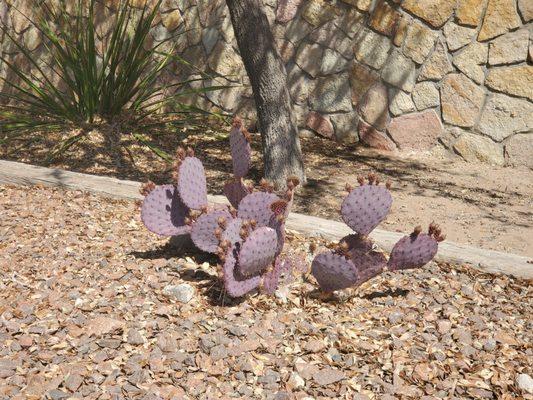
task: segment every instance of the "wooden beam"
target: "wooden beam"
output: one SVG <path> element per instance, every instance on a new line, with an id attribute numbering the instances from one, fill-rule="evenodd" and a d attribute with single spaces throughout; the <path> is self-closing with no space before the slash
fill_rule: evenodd
<path id="1" fill-rule="evenodd" d="M 91 192 L 114 198 L 129 199 L 143 199 L 139 193 L 140 183 L 135 181 L 121 180 L 109 177 L 84 174 L 57 169 L 53 169 L 9 161 L 0 160 L 0 184 L 31 185 L 40 184 L 48 186 Z M 445 262 L 471 265 L 476 268 L 489 273 L 500 273 L 533 280 L 533 265 L 528 257 L 496 251 L 445 241 L 439 245 L 439 250 L 436 259 Z M 331 241 L 335 241 L 352 232 L 345 224 L 338 222 L 296 213 L 291 213 L 287 222 L 287 228 L 308 236 L 319 236 Z M 376 229 L 371 235 L 378 245 L 386 251 L 390 251 L 394 245 L 404 234 Z M 218 196 L 209 196 L 209 202 L 222 203 L 227 203 L 226 197 Z"/>

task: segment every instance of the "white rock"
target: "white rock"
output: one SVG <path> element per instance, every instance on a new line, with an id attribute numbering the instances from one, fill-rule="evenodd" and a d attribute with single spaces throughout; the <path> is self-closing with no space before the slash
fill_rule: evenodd
<path id="1" fill-rule="evenodd" d="M 186 283 L 176 285 L 168 285 L 163 289 L 163 293 L 167 296 L 173 298 L 178 301 L 182 303 L 187 303 L 193 298 L 195 289 L 190 285 Z"/>
<path id="2" fill-rule="evenodd" d="M 516 379 L 517 384 L 520 389 L 531 394 L 533 394 L 533 378 L 527 374 L 519 374 Z"/>

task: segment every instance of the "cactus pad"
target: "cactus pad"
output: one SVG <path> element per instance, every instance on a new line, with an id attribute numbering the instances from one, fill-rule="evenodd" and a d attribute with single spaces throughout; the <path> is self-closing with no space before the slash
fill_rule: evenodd
<path id="1" fill-rule="evenodd" d="M 252 219 L 257 221 L 257 227 L 268 226 L 271 218 L 274 214 L 270 207 L 273 202 L 280 200 L 278 196 L 272 193 L 260 192 L 255 192 L 250 194 L 249 194 L 240 201 L 238 212 L 238 217 L 244 219 Z"/>
<path id="2" fill-rule="evenodd" d="M 277 215 L 272 215 L 268 226 L 276 231 L 277 237 L 277 243 L 276 256 L 282 252 L 284 246 L 286 234 L 285 233 L 285 224 L 284 219 L 280 219 Z"/>
<path id="3" fill-rule="evenodd" d="M 398 241 L 392 249 L 388 264 L 389 270 L 398 270 L 421 267 L 433 259 L 438 250 L 438 242 L 432 235 L 423 233 L 417 234 L 412 234 L 404 237 Z"/>
<path id="4" fill-rule="evenodd" d="M 237 180 L 228 181 L 224 186 L 224 193 L 232 206 L 235 208 L 238 208 L 240 202 L 243 198 L 249 194 L 249 192 L 247 188 L 242 181 L 242 179 L 235 179 Z"/>
<path id="5" fill-rule="evenodd" d="M 145 198 L 141 210 L 141 218 L 147 229 L 157 234 L 164 236 L 170 236 L 186 234 L 190 231 L 190 227 L 184 222 L 189 212 L 189 208 L 183 204 L 175 186 L 170 184 L 155 187 Z"/>
<path id="6" fill-rule="evenodd" d="M 358 279 L 355 285 L 360 285 L 370 279 L 382 273 L 387 264 L 387 260 L 384 254 L 376 248 L 375 244 L 372 240 L 356 235 L 348 235 L 340 241 L 345 242 L 348 246 L 348 254 L 351 260 L 357 269 L 358 273 Z"/>
<path id="7" fill-rule="evenodd" d="M 223 280 L 226 291 L 231 297 L 239 297 L 244 295 L 258 287 L 261 281 L 261 277 L 259 276 L 248 278 L 243 278 L 237 271 L 238 266 L 237 263 L 238 245 L 233 246 L 228 249 L 223 266 Z"/>
<path id="8" fill-rule="evenodd" d="M 242 239 L 240 235 L 240 231 L 242 226 L 243 220 L 239 218 L 234 218 L 228 222 L 227 226 L 222 235 L 222 240 L 227 240 L 233 245 L 236 243 L 241 243 Z"/>
<path id="9" fill-rule="evenodd" d="M 341 207 L 342 218 L 347 225 L 360 235 L 367 235 L 381 222 L 385 219 L 390 210 L 392 203 L 392 197 L 389 191 L 386 187 L 367 184 L 352 190 L 344 200 Z"/>
<path id="10" fill-rule="evenodd" d="M 218 219 L 222 217 L 228 220 L 232 218 L 231 214 L 226 210 L 214 210 L 202 215 L 192 224 L 191 233 L 191 238 L 195 245 L 201 250 L 207 252 L 216 253 L 219 241 L 215 235 L 215 230 L 219 227 L 218 223 Z"/>
<path id="11" fill-rule="evenodd" d="M 277 245 L 277 235 L 275 230 L 267 227 L 260 227 L 253 231 L 249 235 L 242 245 L 239 254 L 239 271 L 243 276 L 248 277 L 256 276 L 265 270 L 275 260 Z"/>
<path id="12" fill-rule="evenodd" d="M 272 295 L 275 292 L 279 285 L 279 281 L 283 272 L 285 272 L 286 266 L 286 261 L 278 258 L 275 261 L 274 266 L 271 271 L 268 272 L 263 275 L 262 286 L 262 291 L 266 294 Z"/>
<path id="13" fill-rule="evenodd" d="M 235 124 L 230 133 L 230 144 L 234 175 L 241 178 L 247 174 L 250 168 L 251 162 L 251 147 L 243 131 L 242 124 Z"/>
<path id="14" fill-rule="evenodd" d="M 313 261 L 312 266 L 312 273 L 323 291 L 330 292 L 347 288 L 355 284 L 358 279 L 358 274 L 357 269 L 351 260 L 347 259 L 342 255 L 329 251 L 317 255 Z"/>
<path id="15" fill-rule="evenodd" d="M 181 163 L 179 167 L 178 182 L 178 190 L 183 203 L 192 209 L 199 209 L 207 205 L 207 195 L 206 180 L 204 168 L 200 160 L 195 157 L 186 157 Z"/>

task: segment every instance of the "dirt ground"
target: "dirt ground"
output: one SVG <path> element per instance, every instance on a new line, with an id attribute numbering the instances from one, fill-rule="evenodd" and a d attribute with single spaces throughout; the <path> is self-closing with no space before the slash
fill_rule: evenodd
<path id="1" fill-rule="evenodd" d="M 426 226 L 434 220 L 442 226 L 448 240 L 488 249 L 510 252 L 533 257 L 533 170 L 526 168 L 497 167 L 479 163 L 466 163 L 458 157 L 428 154 L 401 157 L 374 152 L 361 146 L 340 146 L 328 140 L 317 138 L 302 138 L 308 182 L 298 193 L 294 211 L 339 220 L 338 212 L 346 183 L 356 184 L 357 175 L 375 172 L 385 181 L 391 180 L 394 203 L 390 217 L 381 225 L 381 229 L 407 232 L 419 224 Z M 92 138 L 50 166 L 81 172 L 110 175 L 125 179 L 142 180 L 150 179 L 158 183 L 168 182 L 171 170 L 168 163 L 125 138 L 114 141 L 102 138 L 97 132 Z M 156 144 L 171 153 L 181 144 L 192 146 L 206 166 L 210 193 L 220 194 L 224 182 L 231 176 L 231 166 L 227 133 L 203 132 L 178 132 L 174 135 L 153 139 Z M 42 163 L 45 151 L 51 144 L 45 140 L 30 150 L 11 148 L 1 150 L 0 157 L 36 164 Z M 261 176 L 260 145 L 258 136 L 254 135 L 254 167 L 249 178 L 258 181 Z M 118 143 L 126 146 L 118 148 Z"/>
<path id="2" fill-rule="evenodd" d="M 533 304 L 531 283 L 506 276 L 493 276 L 459 266 L 432 263 L 420 269 L 381 274 L 356 289 L 341 291 L 336 299 L 324 302 L 317 293 L 313 276 L 303 275 L 272 297 L 254 294 L 234 301 L 222 296 L 217 276 L 217 259 L 210 255 L 179 251 L 142 227 L 138 208 L 133 201 L 119 201 L 79 192 L 47 188 L 0 186 L 0 398 L 13 400 L 36 399 L 230 399 L 234 398 L 279 400 L 330 399 L 371 400 L 418 399 L 533 399 L 527 380 L 533 373 L 531 316 Z M 285 247 L 305 252 L 309 241 L 290 233 Z M 173 294 L 178 285 L 187 285 L 193 292 L 186 301 Z"/>

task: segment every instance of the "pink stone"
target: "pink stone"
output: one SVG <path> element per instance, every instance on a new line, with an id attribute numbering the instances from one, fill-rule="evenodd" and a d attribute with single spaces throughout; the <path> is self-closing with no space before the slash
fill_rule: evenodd
<path id="1" fill-rule="evenodd" d="M 276 21 L 279 23 L 286 23 L 292 20 L 295 16 L 297 12 L 298 8 L 303 1 L 304 0 L 280 0 L 276 12 Z"/>
<path id="2" fill-rule="evenodd" d="M 334 135 L 334 129 L 332 124 L 329 118 L 323 116 L 317 112 L 311 111 L 308 115 L 306 121 L 306 126 L 320 135 L 331 139 Z"/>
<path id="3" fill-rule="evenodd" d="M 360 120 L 358 127 L 359 135 L 361 141 L 370 147 L 381 150 L 392 151 L 396 150 L 396 146 L 394 142 L 383 133 L 377 130 L 373 127 L 365 122 Z"/>
<path id="4" fill-rule="evenodd" d="M 393 119 L 388 128 L 388 132 L 394 141 L 398 146 L 400 150 L 428 150 L 437 143 L 437 139 L 440 135 L 442 131 L 442 124 L 439 117 L 434 110 L 426 110 L 426 111 L 404 115 Z"/>

